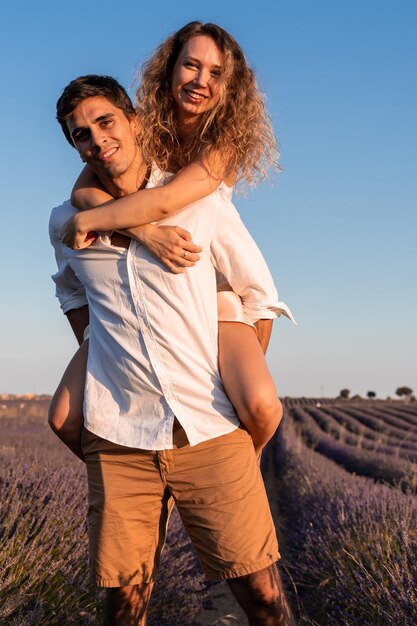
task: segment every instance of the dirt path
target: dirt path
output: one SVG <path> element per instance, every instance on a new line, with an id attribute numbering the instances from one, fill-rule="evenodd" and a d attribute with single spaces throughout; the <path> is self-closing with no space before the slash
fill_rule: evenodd
<path id="1" fill-rule="evenodd" d="M 220 582 L 211 588 L 210 598 L 213 608 L 207 609 L 201 614 L 197 620 L 199 626 L 245 626 L 247 622 L 244 612 L 240 608 L 225 582 Z"/>

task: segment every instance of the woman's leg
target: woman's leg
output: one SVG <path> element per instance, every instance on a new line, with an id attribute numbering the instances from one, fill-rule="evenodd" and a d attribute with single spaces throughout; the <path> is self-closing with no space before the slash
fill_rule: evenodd
<path id="1" fill-rule="evenodd" d="M 83 424 L 83 406 L 84 390 L 88 349 L 88 339 L 82 343 L 82 344 L 70 362 L 52 399 L 49 409 L 48 418 L 48 422 L 54 432 L 74 454 L 84 461 L 84 459 L 81 448 L 81 435 Z"/>
<path id="2" fill-rule="evenodd" d="M 277 395 L 274 383 L 267 367 L 264 355 L 256 335 L 252 327 L 242 323 L 232 322 L 219 322 L 219 360 L 220 372 L 224 387 L 241 421 L 252 437 L 257 455 L 274 434 L 282 418 L 282 407 Z"/>

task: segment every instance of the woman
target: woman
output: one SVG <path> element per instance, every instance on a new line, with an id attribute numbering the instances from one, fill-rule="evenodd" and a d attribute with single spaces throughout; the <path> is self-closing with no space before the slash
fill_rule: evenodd
<path id="1" fill-rule="evenodd" d="M 138 191 L 115 201 L 104 191 L 91 171 L 86 167 L 75 186 L 71 200 L 81 211 L 68 223 L 62 240 L 73 248 L 87 247 L 94 239 L 93 231 L 130 229 L 130 234 L 141 240 L 173 271 L 181 271 L 198 261 L 198 248 L 189 242 L 188 233 L 147 224 L 164 217 L 211 193 L 221 185 L 224 193 L 231 195 L 231 189 L 238 179 L 252 184 L 259 175 L 263 177 L 268 166 L 275 164 L 275 142 L 253 74 L 247 65 L 240 47 L 228 33 L 216 25 L 191 22 L 165 41 L 146 64 L 137 97 L 137 110 L 139 122 L 139 143 L 146 163 L 153 163 L 163 172 L 170 172 L 175 175 L 165 186 Z M 274 433 L 282 416 L 282 410 L 264 358 L 270 331 L 269 319 L 283 313 L 291 318 L 290 311 L 281 303 L 272 303 L 269 310 L 260 311 L 255 326 L 245 314 L 238 296 L 223 285 L 219 293 L 219 364 L 224 387 L 242 422 L 251 434 L 258 453 Z M 84 342 L 67 369 L 52 401 L 49 422 L 59 437 L 82 459 L 79 441 L 82 424 L 82 400 L 88 342 Z M 103 202 L 107 205 L 92 209 Z"/>

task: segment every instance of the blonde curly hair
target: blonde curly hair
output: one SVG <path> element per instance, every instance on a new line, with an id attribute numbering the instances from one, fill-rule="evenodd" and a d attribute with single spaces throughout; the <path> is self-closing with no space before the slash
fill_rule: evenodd
<path id="1" fill-rule="evenodd" d="M 160 169 L 167 171 L 175 164 L 177 170 L 185 166 L 199 154 L 219 154 L 223 172 L 236 174 L 237 179 L 252 185 L 265 177 L 270 166 L 279 170 L 277 144 L 254 73 L 249 67 L 241 48 L 230 34 L 216 24 L 192 21 L 166 39 L 143 66 L 136 95 L 136 106 L 140 124 L 139 142 L 145 159 L 149 163 L 154 161 Z M 223 54 L 224 66 L 219 100 L 213 108 L 201 115 L 201 121 L 191 144 L 185 145 L 180 136 L 175 113 L 171 84 L 174 67 L 183 45 L 192 38 L 203 35 L 211 37 Z"/>

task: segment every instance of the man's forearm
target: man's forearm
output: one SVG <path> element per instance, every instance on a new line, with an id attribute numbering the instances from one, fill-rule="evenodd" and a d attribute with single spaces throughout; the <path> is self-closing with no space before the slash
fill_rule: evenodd
<path id="1" fill-rule="evenodd" d="M 73 331 L 80 346 L 83 341 L 83 335 L 85 329 L 89 323 L 89 313 L 88 306 L 84 306 L 77 309 L 73 309 L 67 312 L 67 317 Z"/>
<path id="2" fill-rule="evenodd" d="M 262 319 L 255 322 L 255 326 L 257 330 L 258 335 L 258 339 L 264 353 L 265 354 L 268 346 L 272 330 L 272 320 L 268 319 Z"/>

